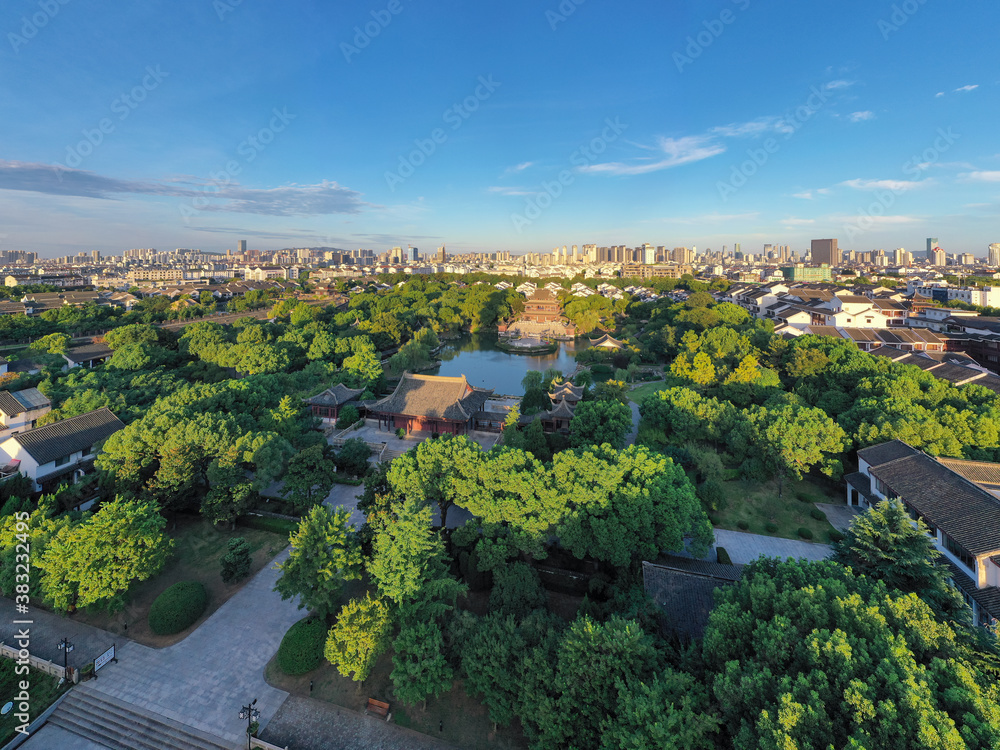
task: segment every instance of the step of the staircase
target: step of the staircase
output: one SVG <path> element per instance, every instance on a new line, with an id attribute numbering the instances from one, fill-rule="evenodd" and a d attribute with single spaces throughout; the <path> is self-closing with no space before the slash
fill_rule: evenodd
<path id="1" fill-rule="evenodd" d="M 92 689 L 78 687 L 73 690 L 53 714 L 49 721 L 54 724 L 88 739 L 115 748 L 136 750 L 232 750 L 231 743 L 163 716 Z"/>

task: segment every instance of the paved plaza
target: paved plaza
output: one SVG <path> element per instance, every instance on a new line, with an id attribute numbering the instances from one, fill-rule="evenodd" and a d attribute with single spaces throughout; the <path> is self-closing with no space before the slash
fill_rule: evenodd
<path id="1" fill-rule="evenodd" d="M 832 551 L 831 545 L 807 542 L 754 534 L 745 532 L 715 529 L 716 547 L 724 547 L 734 564 L 747 564 L 761 556 L 776 557 L 781 559 L 792 558 L 810 560 L 822 560 L 828 558 Z M 710 555 L 709 559 L 714 559 L 714 555 Z"/>
<path id="2" fill-rule="evenodd" d="M 824 513 L 832 526 L 842 532 L 846 532 L 854 520 L 861 512 L 859 508 L 855 506 L 850 506 L 846 504 L 838 504 L 816 503 L 816 507 Z"/>

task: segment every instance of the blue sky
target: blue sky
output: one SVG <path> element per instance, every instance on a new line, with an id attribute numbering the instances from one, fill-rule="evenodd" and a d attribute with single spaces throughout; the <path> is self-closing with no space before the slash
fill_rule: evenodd
<path id="1" fill-rule="evenodd" d="M 132 247 L 227 249 L 242 237 L 258 249 L 307 246 L 386 249 L 397 244 L 465 250 L 547 251 L 565 244 L 654 244 L 759 250 L 765 242 L 804 248 L 813 237 L 838 237 L 843 248 L 923 250 L 925 237 L 938 237 L 946 251 L 984 254 L 989 243 L 1000 242 L 1000 74 L 995 46 L 1000 10 L 995 2 L 824 0 L 796 4 L 746 0 L 671 3 L 594 0 L 472 2 L 192 0 L 102 4 L 81 0 L 3 0 L 0 20 L 0 249 L 36 250 L 49 257 L 93 249 L 114 253 Z"/>

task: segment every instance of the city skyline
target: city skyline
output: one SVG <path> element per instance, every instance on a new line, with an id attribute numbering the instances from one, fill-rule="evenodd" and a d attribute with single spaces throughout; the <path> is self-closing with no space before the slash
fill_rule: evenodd
<path id="1" fill-rule="evenodd" d="M 747 0 L 645 9 L 639 24 L 615 7 L 581 2 L 511 3 L 495 9 L 448 4 L 432 11 L 398 0 L 336 10 L 303 2 L 267 8 L 229 0 L 107 10 L 15 0 L 0 18 L 0 87 L 6 115 L 0 122 L 0 250 L 26 250 L 53 257 L 94 250 L 116 254 L 129 247 L 192 248 L 219 253 L 244 236 L 253 248 L 447 246 L 452 251 L 547 252 L 567 244 L 743 247 L 755 253 L 766 243 L 786 244 L 801 252 L 817 237 L 839 238 L 841 250 L 906 249 L 918 257 L 927 237 L 941 237 L 943 250 L 983 257 L 999 238 L 1000 160 L 993 135 L 998 81 L 989 36 L 1000 10 L 982 1 L 962 10 L 914 3 L 872 5 L 853 0 L 828 8 L 765 9 Z M 935 53 L 961 40 L 962 58 Z"/>

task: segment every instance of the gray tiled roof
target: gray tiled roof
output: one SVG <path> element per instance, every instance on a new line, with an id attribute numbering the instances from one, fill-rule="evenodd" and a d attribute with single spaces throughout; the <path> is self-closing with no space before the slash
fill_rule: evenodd
<path id="1" fill-rule="evenodd" d="M 888 442 L 864 448 L 858 451 L 858 457 L 873 467 L 908 456 L 917 455 L 918 451 L 900 440 L 893 440 Z"/>
<path id="2" fill-rule="evenodd" d="M 311 398 L 304 401 L 306 404 L 320 406 L 340 406 L 356 400 L 364 391 L 364 389 L 351 389 L 339 383 L 334 386 L 319 394 Z"/>
<path id="3" fill-rule="evenodd" d="M 956 586 L 971 597 L 995 619 L 1000 619 L 1000 588 L 994 586 L 982 588 L 978 588 L 973 580 L 960 567 L 943 555 L 940 560 L 948 569 Z"/>
<path id="4" fill-rule="evenodd" d="M 41 465 L 84 449 L 107 438 L 119 430 L 124 428 L 124 424 L 106 407 L 92 412 L 17 434 L 12 437 L 37 463 Z"/>
<path id="5" fill-rule="evenodd" d="M 1000 499 L 923 453 L 915 454 L 873 467 L 869 471 L 930 523 L 939 528 L 974 556 L 1000 550 Z"/>
<path id="6" fill-rule="evenodd" d="M 102 344 L 88 344 L 70 349 L 63 355 L 67 360 L 75 364 L 79 364 L 101 358 L 110 357 L 113 353 L 109 346 Z"/>
<path id="7" fill-rule="evenodd" d="M 14 416 L 49 405 L 49 399 L 34 387 L 16 392 L 0 391 L 0 411 L 9 416 Z"/>
<path id="8" fill-rule="evenodd" d="M 643 562 L 644 589 L 663 610 L 669 627 L 677 633 L 688 638 L 701 638 L 715 603 L 714 591 L 718 588 L 731 585 L 739 578 L 738 567 L 700 561 L 671 558 L 669 564 L 655 564 Z M 718 570 L 718 577 L 711 573 Z"/>
<path id="9" fill-rule="evenodd" d="M 433 418 L 466 423 L 475 413 L 480 411 L 493 390 L 476 389 L 469 385 L 464 376 L 450 377 L 415 375 L 405 373 L 393 394 L 375 403 L 371 409 L 380 413 Z"/>

